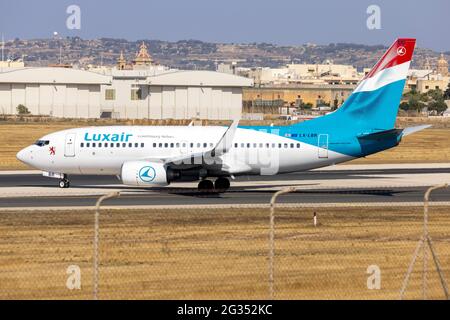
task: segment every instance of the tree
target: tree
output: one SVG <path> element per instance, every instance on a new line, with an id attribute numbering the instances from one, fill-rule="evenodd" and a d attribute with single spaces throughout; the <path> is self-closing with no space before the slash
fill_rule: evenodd
<path id="1" fill-rule="evenodd" d="M 309 103 L 302 103 L 300 107 L 303 109 L 308 110 L 312 108 L 313 107 L 312 103 L 308 102 Z"/>
<path id="2" fill-rule="evenodd" d="M 448 85 L 448 86 L 445 92 L 444 91 L 444 95 L 443 95 L 445 100 L 449 100 L 450 98 L 450 81 Z"/>
<path id="3" fill-rule="evenodd" d="M 339 104 L 339 102 L 337 98 L 335 98 L 333 102 L 333 106 L 332 110 L 336 110 L 338 108 Z"/>
<path id="4" fill-rule="evenodd" d="M 425 104 L 422 100 L 420 94 L 416 94 L 414 95 L 410 95 L 408 102 L 409 107 L 408 110 L 420 112 L 426 105 Z"/>
<path id="5" fill-rule="evenodd" d="M 410 108 L 409 104 L 407 104 L 409 103 L 405 101 L 401 103 L 399 107 L 400 107 L 401 110 L 408 111 Z"/>
<path id="6" fill-rule="evenodd" d="M 447 111 L 447 106 L 444 100 L 437 100 L 439 101 L 434 101 L 429 104 L 428 107 L 429 110 L 433 110 L 437 112 L 437 114 L 442 114 L 446 109 Z"/>
<path id="7" fill-rule="evenodd" d="M 19 104 L 16 109 L 18 114 L 21 115 L 25 115 L 30 114 L 30 112 L 27 107 L 22 104 Z"/>

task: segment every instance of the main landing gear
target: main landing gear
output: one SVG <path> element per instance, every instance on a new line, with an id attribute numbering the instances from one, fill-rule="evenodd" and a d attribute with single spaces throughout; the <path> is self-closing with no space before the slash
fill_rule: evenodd
<path id="1" fill-rule="evenodd" d="M 59 185 L 60 188 L 69 188 L 70 186 L 70 182 L 67 177 L 68 176 L 64 175 L 64 178 L 60 180 Z"/>
<path id="2" fill-rule="evenodd" d="M 228 179 L 224 177 L 218 177 L 220 178 L 216 179 L 214 183 L 210 180 L 206 179 L 202 180 L 198 183 L 198 191 L 205 192 L 216 192 L 220 193 L 221 192 L 225 192 L 230 187 L 230 183 Z"/>

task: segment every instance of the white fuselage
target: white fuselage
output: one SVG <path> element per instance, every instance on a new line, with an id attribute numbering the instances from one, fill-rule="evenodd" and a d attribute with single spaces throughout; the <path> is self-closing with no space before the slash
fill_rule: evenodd
<path id="1" fill-rule="evenodd" d="M 123 164 L 128 161 L 156 159 L 162 159 L 204 152 L 213 149 L 226 131 L 228 127 L 214 126 L 107 126 L 103 127 L 89 127 L 64 130 L 44 136 L 38 141 L 43 141 L 42 145 L 32 145 L 20 151 L 17 156 L 19 160 L 42 171 L 69 174 L 112 175 L 119 175 Z M 330 165 L 352 159 L 351 157 L 309 144 L 304 143 L 288 138 L 260 131 L 238 128 L 235 132 L 230 150 L 221 156 L 221 166 L 224 172 L 231 175 L 250 174 L 258 174 L 269 175 L 286 172 L 301 171 Z"/>

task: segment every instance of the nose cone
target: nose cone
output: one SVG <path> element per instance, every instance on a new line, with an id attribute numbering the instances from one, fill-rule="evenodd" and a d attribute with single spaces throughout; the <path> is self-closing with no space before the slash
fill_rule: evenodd
<path id="1" fill-rule="evenodd" d="M 27 147 L 21 150 L 16 154 L 16 158 L 20 161 L 26 164 L 29 164 L 31 159 L 31 154 L 29 148 L 30 147 Z"/>

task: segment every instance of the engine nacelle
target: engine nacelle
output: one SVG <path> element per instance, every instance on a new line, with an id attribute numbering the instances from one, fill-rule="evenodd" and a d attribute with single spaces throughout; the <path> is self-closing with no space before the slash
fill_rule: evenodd
<path id="1" fill-rule="evenodd" d="M 129 161 L 124 163 L 121 170 L 121 174 L 122 182 L 127 185 L 140 186 L 167 186 L 170 182 L 170 177 L 167 168 L 161 163 L 145 161 Z"/>

